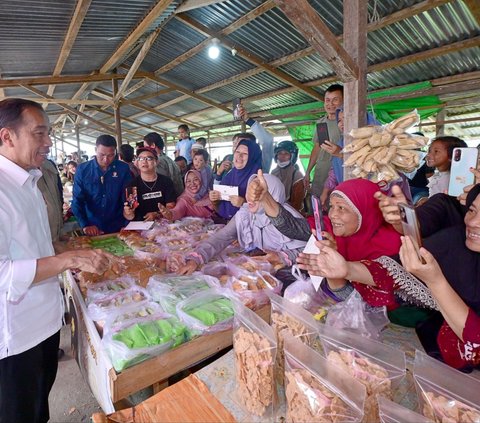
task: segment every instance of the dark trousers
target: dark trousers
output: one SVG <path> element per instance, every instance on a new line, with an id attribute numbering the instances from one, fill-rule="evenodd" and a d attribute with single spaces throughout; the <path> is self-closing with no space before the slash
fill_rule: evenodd
<path id="1" fill-rule="evenodd" d="M 55 380 L 58 366 L 58 352 L 60 337 L 60 332 L 58 332 L 34 347 L 22 353 L 4 358 L 0 360 L 0 423 L 41 423 L 49 421 L 48 396 Z"/>

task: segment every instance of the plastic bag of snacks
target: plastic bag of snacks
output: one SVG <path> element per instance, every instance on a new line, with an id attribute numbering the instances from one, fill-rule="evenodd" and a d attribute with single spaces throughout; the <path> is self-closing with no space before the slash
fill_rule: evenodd
<path id="1" fill-rule="evenodd" d="M 277 343 L 277 352 L 276 379 L 279 384 L 283 385 L 284 381 L 284 335 L 290 335 L 299 339 L 307 345 L 312 346 L 314 341 L 318 336 L 317 332 L 318 322 L 316 322 L 311 314 L 300 306 L 289 301 L 279 296 L 272 292 L 267 293 L 271 303 L 271 325 L 276 335 Z"/>
<path id="2" fill-rule="evenodd" d="M 381 396 L 377 397 L 379 411 L 380 421 L 382 423 L 431 423 L 433 421 L 409 409 L 391 401 Z"/>
<path id="3" fill-rule="evenodd" d="M 129 289 L 114 293 L 114 294 L 101 298 L 94 299 L 88 304 L 87 311 L 92 320 L 97 321 L 104 321 L 113 313 L 118 314 L 129 309 L 133 306 L 139 307 L 152 299 L 146 290 L 138 286 L 134 286 Z"/>
<path id="4" fill-rule="evenodd" d="M 480 421 L 480 403 L 479 399 L 480 385 L 480 381 L 430 357 L 426 354 L 417 350 L 415 355 L 414 370 L 414 378 L 420 405 L 420 412 L 428 418 L 437 423 L 450 422 L 458 422 L 463 423 Z"/>
<path id="5" fill-rule="evenodd" d="M 166 254 L 160 246 L 156 244 L 148 245 L 143 247 L 136 249 L 134 253 L 134 257 L 144 261 L 149 264 L 159 266 L 161 266 L 166 257 Z"/>
<path id="6" fill-rule="evenodd" d="M 95 299 L 98 299 L 106 297 L 121 291 L 126 290 L 136 285 L 134 279 L 129 276 L 124 276 L 119 278 L 98 283 L 89 285 L 87 289 L 86 300 L 88 304 Z"/>
<path id="7" fill-rule="evenodd" d="M 178 303 L 176 307 L 176 314 L 188 327 L 203 333 L 211 333 L 226 330 L 232 328 L 234 312 L 231 299 L 225 295 L 222 291 L 215 288 L 212 288 L 207 290 L 197 293 Z"/>
<path id="8" fill-rule="evenodd" d="M 244 274 L 237 277 L 230 277 L 225 287 L 231 289 L 244 305 L 251 309 L 255 310 L 269 303 L 267 291 L 271 291 L 280 294 L 282 287 L 282 282 L 277 279 L 267 272 L 256 271 L 258 272 Z"/>
<path id="9" fill-rule="evenodd" d="M 291 336 L 286 336 L 284 345 L 285 351 L 285 389 L 287 409 L 286 421 L 293 422 L 360 422 L 363 416 L 363 406 L 365 398 L 365 387 L 353 377 L 341 369 L 331 366 L 329 362 L 318 353 L 303 343 L 298 339 Z"/>
<path id="10" fill-rule="evenodd" d="M 165 311 L 172 314 L 176 314 L 176 305 L 181 301 L 186 299 L 199 292 L 207 290 L 212 287 L 219 285 L 215 278 L 197 273 L 187 276 L 181 276 L 174 274 L 160 275 L 152 276 L 147 285 L 147 290 L 154 301 L 158 302 Z"/>
<path id="11" fill-rule="evenodd" d="M 277 349 L 277 345 L 273 329 L 257 315 L 237 301 L 234 302 L 235 311 L 233 341 L 235 373 L 235 397 L 240 403 L 244 409 L 254 416 L 260 416 L 269 420 L 273 421 L 277 398 L 276 387 L 274 379 L 274 371 Z M 254 420 L 253 416 L 248 420 Z"/>
<path id="12" fill-rule="evenodd" d="M 316 291 L 312 283 L 310 278 L 306 277 L 296 266 L 292 266 L 291 273 L 296 279 L 296 281 L 292 283 L 285 289 L 284 298 L 289 300 L 291 302 L 299 305 L 313 314 L 315 319 L 319 321 L 324 322 L 330 308 L 337 303 L 320 289 Z"/>
<path id="13" fill-rule="evenodd" d="M 343 369 L 366 387 L 366 398 L 364 412 L 364 422 L 379 422 L 379 416 L 376 396 L 381 395 L 392 400 L 393 391 L 405 375 L 405 356 L 404 352 L 368 338 L 345 331 L 322 325 L 318 329 L 323 348 L 328 361 Z"/>
<path id="14" fill-rule="evenodd" d="M 248 272 L 243 269 L 241 269 L 232 263 L 228 262 L 209 262 L 202 267 L 201 271 L 203 274 L 212 276 L 218 279 L 221 286 L 225 286 L 231 276 L 237 277 L 237 278 L 248 273 Z"/>
<path id="15" fill-rule="evenodd" d="M 232 263 L 237 266 L 247 271 L 247 272 L 266 271 L 268 272 L 272 270 L 271 264 L 267 261 L 257 261 L 250 257 L 244 256 L 240 256 L 223 260 L 227 263 Z"/>
<path id="16" fill-rule="evenodd" d="M 121 321 L 117 319 L 116 323 L 105 325 L 102 343 L 109 356 L 116 371 L 121 371 L 130 366 L 162 353 L 185 342 L 189 339 L 189 332 L 186 326 L 175 317 L 163 312 L 131 320 Z"/>
<path id="17" fill-rule="evenodd" d="M 354 290 L 345 301 L 338 303 L 330 308 L 325 322 L 327 326 L 331 326 L 338 329 L 343 329 L 350 330 L 361 335 L 374 339 L 379 339 L 381 331 L 389 322 L 386 312 L 386 307 L 370 307 L 362 298 L 358 291 Z"/>

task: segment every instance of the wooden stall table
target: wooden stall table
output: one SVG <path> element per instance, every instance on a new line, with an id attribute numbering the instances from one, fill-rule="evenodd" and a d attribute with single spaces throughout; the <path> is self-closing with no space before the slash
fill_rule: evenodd
<path id="1" fill-rule="evenodd" d="M 110 414 L 115 411 L 114 404 L 124 399 L 132 394 L 150 386 L 159 386 L 172 375 L 196 365 L 207 358 L 232 345 L 232 329 L 208 335 L 204 335 L 157 356 L 135 365 L 119 373 L 115 371 L 111 362 L 101 345 L 101 339 L 94 323 L 87 314 L 87 308 L 79 288 L 70 271 L 64 273 L 64 282 L 66 299 L 72 319 L 71 323 L 72 337 L 72 349 L 82 374 L 89 385 L 93 394 L 106 414 Z M 265 320 L 269 322 L 270 314 L 270 306 L 265 306 L 256 312 Z"/>

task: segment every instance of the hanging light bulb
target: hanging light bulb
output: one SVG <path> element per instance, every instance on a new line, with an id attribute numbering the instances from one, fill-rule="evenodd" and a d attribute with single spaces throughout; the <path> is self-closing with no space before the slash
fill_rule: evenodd
<path id="1" fill-rule="evenodd" d="M 84 125 L 88 125 L 89 121 L 86 119 L 84 119 Z"/>
<path id="2" fill-rule="evenodd" d="M 218 46 L 218 40 L 213 38 L 212 43 L 208 49 L 208 54 L 210 58 L 214 60 L 218 58 L 220 54 L 220 50 Z"/>

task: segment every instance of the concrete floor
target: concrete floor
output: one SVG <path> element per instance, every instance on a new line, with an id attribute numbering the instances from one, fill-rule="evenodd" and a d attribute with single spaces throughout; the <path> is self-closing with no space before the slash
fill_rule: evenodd
<path id="1" fill-rule="evenodd" d="M 62 328 L 60 346 L 65 352 L 64 357 L 60 360 L 56 380 L 49 397 L 50 418 L 50 422 L 55 423 L 66 423 L 89 422 L 92 414 L 101 411 L 101 409 L 82 376 L 75 360 L 71 355 L 70 340 L 70 325 L 67 325 Z"/>

